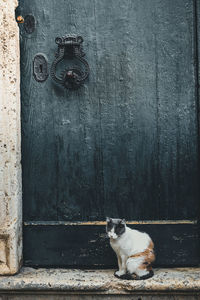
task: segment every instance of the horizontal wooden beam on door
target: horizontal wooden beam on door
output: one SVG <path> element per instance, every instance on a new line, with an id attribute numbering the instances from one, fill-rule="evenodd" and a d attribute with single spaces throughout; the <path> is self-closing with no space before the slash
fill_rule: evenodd
<path id="1" fill-rule="evenodd" d="M 102 225 L 100 226 L 106 225 L 106 222 L 104 221 L 92 221 L 82 222 L 76 221 L 78 222 L 55 221 L 25 221 L 24 224 L 24 226 L 37 226 L 44 225 L 48 226 L 59 225 L 79 225 L 77 226 L 86 225 Z M 156 224 L 160 225 L 165 224 L 197 224 L 198 220 L 140 220 L 138 221 L 129 221 L 125 222 L 129 225 L 149 224 Z"/>

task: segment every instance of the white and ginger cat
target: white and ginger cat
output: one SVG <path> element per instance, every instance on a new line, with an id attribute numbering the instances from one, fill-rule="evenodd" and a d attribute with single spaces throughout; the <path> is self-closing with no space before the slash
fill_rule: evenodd
<path id="1" fill-rule="evenodd" d="M 119 270 L 114 273 L 115 276 L 122 279 L 133 279 L 137 280 L 142 279 L 148 279 L 154 275 L 151 265 L 155 259 L 154 249 L 154 245 L 149 235 L 146 233 L 131 229 L 132 228 L 127 227 L 124 219 L 117 219 L 107 218 L 106 221 L 107 221 L 106 230 L 109 237 L 111 246 L 117 255 Z"/>

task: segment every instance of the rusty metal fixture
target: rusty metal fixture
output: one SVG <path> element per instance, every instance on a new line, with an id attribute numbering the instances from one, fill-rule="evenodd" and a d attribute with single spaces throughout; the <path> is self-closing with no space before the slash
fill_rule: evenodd
<path id="1" fill-rule="evenodd" d="M 16 18 L 17 23 L 24 23 L 24 19 L 21 15 Z"/>
<path id="2" fill-rule="evenodd" d="M 89 66 L 87 62 L 83 57 L 85 54 L 82 47 L 83 39 L 80 35 L 69 34 L 62 37 L 56 37 L 55 42 L 59 46 L 56 54 L 55 59 L 52 64 L 50 73 L 52 78 L 55 82 L 60 84 L 69 89 L 76 89 L 80 87 L 85 81 L 89 75 Z M 76 59 L 83 64 L 84 70 L 77 66 L 75 67 L 68 67 L 58 75 L 56 75 L 56 70 L 58 63 L 65 59 Z"/>

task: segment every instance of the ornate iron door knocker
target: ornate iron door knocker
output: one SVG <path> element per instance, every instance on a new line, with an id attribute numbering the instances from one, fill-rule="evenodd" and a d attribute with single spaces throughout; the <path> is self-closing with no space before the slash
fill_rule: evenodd
<path id="1" fill-rule="evenodd" d="M 55 59 L 52 64 L 50 73 L 53 80 L 58 83 L 69 89 L 76 89 L 80 87 L 84 82 L 87 78 L 89 74 L 89 66 L 87 62 L 83 57 L 85 54 L 82 47 L 83 39 L 82 37 L 77 35 L 70 34 L 62 37 L 56 37 L 55 42 L 58 46 L 57 52 L 55 55 Z M 68 67 L 58 75 L 56 75 L 56 68 L 58 64 L 65 59 L 72 59 L 76 58 L 80 62 L 83 64 L 83 71 L 79 66 L 73 67 Z"/>

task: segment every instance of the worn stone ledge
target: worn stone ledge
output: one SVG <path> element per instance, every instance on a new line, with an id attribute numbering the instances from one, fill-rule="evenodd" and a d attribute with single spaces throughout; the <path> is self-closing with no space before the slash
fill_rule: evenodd
<path id="1" fill-rule="evenodd" d="M 120 280 L 113 276 L 113 270 L 102 270 L 54 269 L 44 269 L 22 268 L 19 274 L 12 276 L 0 276 L 0 293 L 15 292 L 41 292 L 39 293 L 48 292 L 56 292 L 75 293 L 79 294 L 83 293 L 106 294 L 128 294 L 137 292 L 144 293 L 160 292 L 161 293 L 175 292 L 182 293 L 190 292 L 191 293 L 200 293 L 200 268 L 187 268 L 165 269 L 156 269 L 154 277 L 147 280 L 136 281 Z"/>

